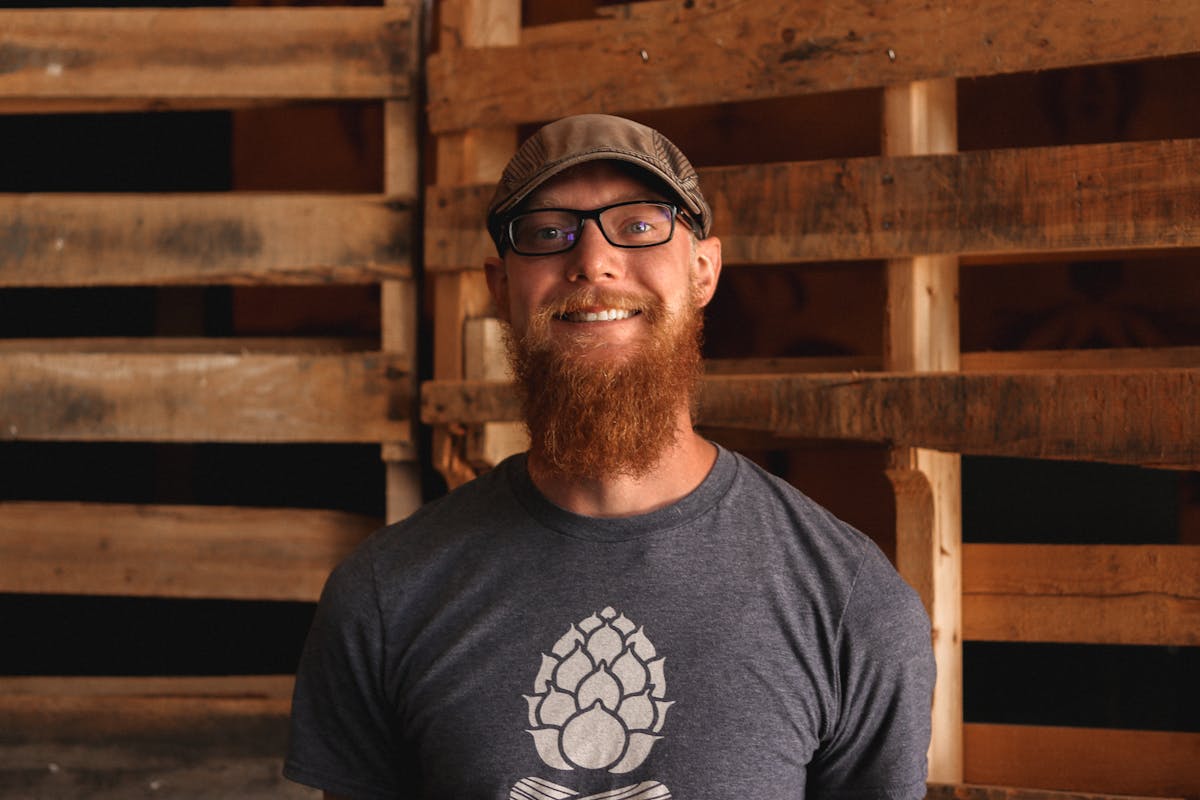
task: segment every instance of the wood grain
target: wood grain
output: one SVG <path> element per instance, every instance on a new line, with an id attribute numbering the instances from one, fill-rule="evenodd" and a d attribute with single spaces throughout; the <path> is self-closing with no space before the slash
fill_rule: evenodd
<path id="1" fill-rule="evenodd" d="M 608 19 L 568 22 L 523 30 L 520 46 L 444 49 L 428 59 L 430 126 L 434 132 L 532 122 L 580 112 L 622 113 L 877 87 L 938 78 L 964 78 L 1169 56 L 1200 51 L 1200 8 L 1191 0 L 1164 0 L 1142 5 L 1116 0 L 1032 0 L 1017 4 L 978 0 L 939 5 L 934 12 L 924 0 L 894 0 L 885 4 L 856 0 L 835 5 L 701 0 L 684 3 L 662 0 L 617 7 Z M 704 78 L 696 79 L 700 63 Z"/>
<path id="2" fill-rule="evenodd" d="M 20 593 L 316 601 L 330 570 L 375 528 L 382 520 L 341 512 L 317 510 L 78 503 L 0 502 L 0 591 Z"/>
<path id="3" fill-rule="evenodd" d="M 411 277 L 412 217 L 410 202 L 369 195 L 249 194 L 215 193 L 146 195 L 0 194 L 0 287 L 131 285 L 281 284 L 364 283 Z"/>
<path id="4" fill-rule="evenodd" d="M 414 38 L 415 3 L 409 2 L 381 8 L 245 8 L 0 10 L 0 98 L 307 98 L 392 98 L 412 95 L 418 55 Z"/>

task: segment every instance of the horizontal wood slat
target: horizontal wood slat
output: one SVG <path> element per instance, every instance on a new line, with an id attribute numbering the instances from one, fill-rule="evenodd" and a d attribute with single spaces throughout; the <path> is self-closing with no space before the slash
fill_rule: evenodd
<path id="1" fill-rule="evenodd" d="M 897 258 L 940 253 L 979 255 L 1200 246 L 1200 173 L 1193 167 L 1200 158 L 1200 139 L 1181 140 L 981 151 L 942 155 L 882 157 L 706 168 L 699 171 L 705 194 L 714 210 L 714 233 L 722 239 L 724 261 L 730 265 Z M 426 270 L 478 268 L 495 250 L 482 227 L 492 186 L 432 187 L 426 199 Z"/>
<path id="2" fill-rule="evenodd" d="M 215 193 L 146 195 L 0 194 L 0 287 L 40 286 L 45 287 L 113 285 L 363 283 L 411 276 L 412 203 L 371 195 L 251 194 Z"/>
<path id="3" fill-rule="evenodd" d="M 0 679 L 0 791 L 4 796 L 58 798 L 62 800 L 120 800 L 133 797 L 225 797 L 252 800 L 319 797 L 319 793 L 284 780 L 279 772 L 286 746 L 291 678 L 286 676 L 224 678 Z"/>
<path id="4" fill-rule="evenodd" d="M 966 784 L 948 784 L 930 783 L 924 800 L 1135 800 L 1136 796 L 1072 792 L 1067 792 L 1006 786 L 989 786 Z M 1152 800 L 1145 796 L 1136 800 Z M 1161 798 L 1153 798 L 1153 800 L 1164 800 Z"/>
<path id="5" fill-rule="evenodd" d="M 31 353 L 0 352 L 0 438 L 32 440 L 215 442 L 402 442 L 410 440 L 411 368 L 406 358 L 378 353 L 334 355 L 280 354 Z"/>
<path id="6" fill-rule="evenodd" d="M 1165 466 L 1200 466 L 1200 369 L 918 374 L 868 373 L 787 375 L 715 375 L 702 378 L 699 422 L 706 426 L 767 431 L 781 436 L 874 442 L 971 454 L 1070 459 Z M 520 419 L 519 403 L 511 385 L 497 382 L 431 381 L 421 385 L 422 421 L 433 424 L 509 421 Z"/>
<path id="7" fill-rule="evenodd" d="M 969 640 L 1195 646 L 1200 645 L 1200 546 L 1111 546 L 966 544 L 963 559 L 963 638 Z"/>
<path id="8" fill-rule="evenodd" d="M 398 98 L 412 94 L 417 61 L 415 2 L 402 2 L 383 8 L 241 8 L 0 10 L 0 98 Z"/>
<path id="9" fill-rule="evenodd" d="M 962 372 L 995 372 L 1021 370 L 1095 370 L 1200 367 L 1200 347 L 1168 347 L 1164 348 L 1120 348 L 1081 350 L 1011 351 L 966 352 L 959 355 Z M 882 370 L 883 359 L 877 356 L 816 356 L 739 359 L 708 359 L 704 366 L 706 374 L 761 374 L 878 371 Z"/>
<path id="10" fill-rule="evenodd" d="M 1097 729 L 968 723 L 964 727 L 964 779 L 969 783 L 1022 786 L 1071 791 L 1192 798 L 1200 795 L 1200 733 Z"/>
<path id="11" fill-rule="evenodd" d="M 144 338 L 124 337 L 109 337 L 0 339 L 0 353 L 118 353 L 193 354 L 330 354 L 377 351 L 378 337 L 163 337 Z"/>
<path id="12" fill-rule="evenodd" d="M 77 503 L 0 502 L 0 592 L 202 598 L 316 601 L 330 570 L 382 521 L 357 514 L 319 510 Z"/>
<path id="13" fill-rule="evenodd" d="M 840 4 L 835 11 L 818 4 L 748 3 L 709 0 L 685 3 L 666 1 L 623 5 L 611 19 L 568 22 L 524 30 L 521 47 L 446 48 L 428 59 L 430 126 L 435 133 L 548 119 L 577 112 L 630 112 L 875 87 L 934 78 L 973 77 L 1166 56 L 1200 51 L 1200 8 L 1191 0 L 1161 0 L 1144 6 L 1117 0 L 1040 0 L 1000 6 L 981 0 L 939 6 L 934 14 L 923 0 L 894 0 L 885 4 L 861 2 Z M 697 80 L 697 64 L 703 64 L 704 80 Z"/>

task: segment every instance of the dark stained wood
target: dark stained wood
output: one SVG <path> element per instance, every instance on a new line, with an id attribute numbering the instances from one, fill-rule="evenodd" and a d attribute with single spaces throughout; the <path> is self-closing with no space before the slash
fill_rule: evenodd
<path id="1" fill-rule="evenodd" d="M 1187 545 L 1147 546 L 967 544 L 963 555 L 963 604 L 964 638 L 968 640 L 1186 646 L 1200 646 L 1200 547 Z"/>
<path id="2" fill-rule="evenodd" d="M 351 513 L 320 510 L 76 503 L 0 502 L 0 591 L 25 593 L 316 601 L 330 570 L 382 521 Z"/>
<path id="3" fill-rule="evenodd" d="M 700 169 L 701 183 L 714 212 L 714 233 L 721 238 L 726 264 L 755 264 L 895 258 L 940 253 L 981 256 L 987 254 L 1190 247 L 1200 245 L 1200 172 L 1193 167 L 1200 159 L 1200 139 L 984 151 L 954 154 L 749 165 Z M 426 200 L 426 269 L 451 270 L 478 267 L 495 250 L 482 227 L 491 186 L 433 188 Z"/>
<path id="4" fill-rule="evenodd" d="M 7 439 L 103 441 L 346 442 L 409 441 L 409 359 L 377 353 L 333 354 L 212 354 L 4 352 L 0 354 L 0 437 Z"/>
<path id="5" fill-rule="evenodd" d="M 118 195 L 84 195 L 62 194 L 0 195 L 0 287 L 33 286 L 361 283 L 411 276 L 411 203 L 377 196 L 286 194 L 216 194 Z"/>
<path id="6" fill-rule="evenodd" d="M 268 8 L 0 10 L 0 98 L 381 98 L 404 97 L 413 93 L 417 60 L 415 2 L 380 8 Z"/>
<path id="7" fill-rule="evenodd" d="M 699 423 L 710 426 L 768 431 L 782 436 L 860 441 L 935 449 L 968 454 L 1070 459 L 1163 466 L 1200 466 L 1200 369 L 1181 369 L 1048 372 L 894 374 L 890 373 L 712 376 L 702 379 Z M 422 384 L 422 421 L 431 424 L 519 420 L 519 403 L 511 386 L 505 383 L 433 381 Z"/>
<path id="8" fill-rule="evenodd" d="M 525 30 L 521 47 L 446 48 L 428 59 L 430 124 L 434 133 L 541 120 L 578 112 L 629 112 L 874 87 L 934 78 L 972 77 L 1169 56 L 1200 51 L 1200 8 L 1191 0 L 1168 0 L 1142 5 L 1116 0 L 1039 0 L 1005 5 L 979 0 L 938 6 L 935 14 L 924 0 L 842 4 L 834 12 L 821 5 L 770 2 L 736 3 L 727 0 L 665 1 L 622 5 L 610 19 L 568 22 Z"/>

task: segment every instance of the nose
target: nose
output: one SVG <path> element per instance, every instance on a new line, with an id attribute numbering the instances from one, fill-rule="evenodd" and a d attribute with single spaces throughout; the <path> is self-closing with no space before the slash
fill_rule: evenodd
<path id="1" fill-rule="evenodd" d="M 579 239 L 573 248 L 567 253 L 566 268 L 568 280 L 574 282 L 582 280 L 594 282 L 617 279 L 623 272 L 621 251 L 607 241 L 595 220 L 585 220 L 579 232 Z"/>

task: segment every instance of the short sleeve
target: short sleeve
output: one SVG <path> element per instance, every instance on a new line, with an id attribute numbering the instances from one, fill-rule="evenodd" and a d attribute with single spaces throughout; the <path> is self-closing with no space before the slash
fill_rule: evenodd
<path id="1" fill-rule="evenodd" d="M 395 707 L 384 690 L 385 646 L 375 584 L 365 552 L 361 549 L 333 572 L 323 591 L 298 667 L 292 707 L 290 744 L 283 772 L 288 779 L 337 794 L 360 798 L 396 798 L 410 780 L 398 740 Z"/>
<path id="2" fill-rule="evenodd" d="M 928 616 L 916 594 L 899 576 L 875 545 L 869 545 L 849 598 L 838 635 L 838 687 L 837 719 L 809 770 L 808 798 L 878 798 L 882 800 L 919 800 L 926 795 L 927 755 L 931 731 L 931 708 L 935 669 Z"/>

